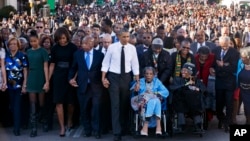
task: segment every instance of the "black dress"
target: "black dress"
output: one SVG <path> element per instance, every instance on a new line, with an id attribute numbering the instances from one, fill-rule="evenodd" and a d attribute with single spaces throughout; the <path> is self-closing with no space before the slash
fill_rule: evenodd
<path id="1" fill-rule="evenodd" d="M 70 68 L 72 64 L 74 52 L 78 49 L 77 48 L 73 43 L 69 43 L 65 46 L 61 46 L 58 44 L 52 47 L 51 52 L 51 63 L 53 63 L 56 65 L 55 66 L 53 74 L 53 81 L 52 79 L 53 87 L 53 102 L 55 103 L 59 103 L 64 104 L 62 103 L 73 104 L 74 102 L 74 96 L 73 91 L 74 93 L 74 88 L 71 86 L 70 85 L 68 81 L 68 75 Z"/>

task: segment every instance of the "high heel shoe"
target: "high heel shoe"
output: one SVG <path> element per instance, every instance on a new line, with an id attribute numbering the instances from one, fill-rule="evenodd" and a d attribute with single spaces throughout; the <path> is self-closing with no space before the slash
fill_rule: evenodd
<path id="1" fill-rule="evenodd" d="M 60 137 L 65 137 L 66 128 L 65 130 L 64 128 L 64 133 L 63 134 L 59 134 Z"/>

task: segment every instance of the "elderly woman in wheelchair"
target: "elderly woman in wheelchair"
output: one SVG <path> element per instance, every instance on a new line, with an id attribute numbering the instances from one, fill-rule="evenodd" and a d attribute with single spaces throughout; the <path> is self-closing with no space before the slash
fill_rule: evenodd
<path id="1" fill-rule="evenodd" d="M 149 122 L 151 122 L 153 118 L 154 119 L 156 120 L 156 135 L 160 135 L 162 134 L 161 123 L 161 116 L 162 106 L 161 102 L 163 98 L 167 98 L 169 94 L 169 92 L 159 79 L 155 77 L 155 71 L 153 67 L 146 67 L 144 70 L 144 78 L 141 78 L 140 81 L 135 83 L 131 88 L 131 90 L 135 90 L 135 86 L 139 84 L 139 88 L 135 92 L 139 94 L 137 95 L 132 97 L 131 101 L 131 105 L 132 107 L 135 111 L 140 110 L 143 117 L 143 126 L 140 132 L 140 134 L 144 136 L 148 136 L 148 130 Z"/>
<path id="2" fill-rule="evenodd" d="M 185 115 L 187 115 L 193 119 L 195 128 L 194 132 L 201 133 L 202 125 L 203 121 L 202 116 L 201 116 L 205 109 L 205 99 L 204 92 L 206 91 L 206 87 L 204 85 L 201 80 L 195 78 L 195 65 L 191 63 L 185 63 L 182 68 L 181 73 L 182 77 L 175 77 L 173 80 L 172 84 L 170 85 L 170 89 L 173 94 L 173 108 L 175 112 L 177 115 L 177 125 L 181 131 L 183 131 L 185 127 Z"/>

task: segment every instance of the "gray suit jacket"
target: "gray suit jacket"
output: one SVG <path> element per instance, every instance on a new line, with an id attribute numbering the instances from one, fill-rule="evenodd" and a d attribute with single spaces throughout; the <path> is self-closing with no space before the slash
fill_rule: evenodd
<path id="1" fill-rule="evenodd" d="M 243 47 L 246 47 L 248 42 L 249 36 L 248 32 L 244 32 L 242 39 Z"/>
<path id="2" fill-rule="evenodd" d="M 194 55 L 195 54 L 198 52 L 197 46 L 199 44 L 197 42 L 193 42 L 190 47 L 190 48 Z M 209 47 L 210 51 L 213 52 L 213 51 L 216 47 L 216 45 L 214 43 L 210 42 L 205 42 L 205 45 Z"/>

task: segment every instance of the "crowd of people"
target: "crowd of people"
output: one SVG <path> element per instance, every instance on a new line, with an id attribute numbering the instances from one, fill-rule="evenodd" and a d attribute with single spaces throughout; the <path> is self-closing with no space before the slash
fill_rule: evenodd
<path id="1" fill-rule="evenodd" d="M 160 116 L 158 97 L 167 98 L 170 93 L 177 94 L 183 100 L 180 94 L 204 93 L 209 100 L 206 104 L 207 120 L 210 121 L 215 114 L 218 119 L 218 128 L 222 128 L 228 133 L 230 124 L 237 124 L 237 116 L 241 102 L 244 102 L 244 113 L 246 117 L 246 124 L 250 124 L 249 89 L 250 84 L 249 80 L 250 50 L 250 13 L 241 9 L 236 11 L 234 7 L 230 8 L 221 7 L 215 4 L 205 5 L 201 3 L 179 3 L 174 5 L 166 3 L 142 3 L 135 2 L 107 4 L 102 7 L 92 5 L 88 6 L 68 5 L 56 7 L 56 15 L 47 17 L 38 16 L 30 16 L 26 14 L 15 14 L 2 22 L 0 43 L 1 75 L 1 113 L 6 113 L 0 120 L 4 126 L 13 126 L 14 135 L 19 136 L 22 128 L 31 128 L 30 137 L 37 137 L 37 124 L 41 122 L 44 133 L 53 129 L 53 115 L 56 109 L 57 118 L 60 126 L 59 136 L 64 137 L 66 132 L 79 125 L 84 125 L 84 137 L 94 136 L 98 139 L 104 134 L 112 130 L 114 135 L 114 141 L 120 141 L 122 136 L 129 133 L 130 128 L 127 120 L 131 109 L 130 102 L 130 93 L 131 87 L 140 94 L 147 94 L 157 95 L 148 98 L 143 102 L 149 104 L 146 113 L 145 123 L 140 133 L 146 136 L 148 135 L 147 124 L 153 115 L 157 116 L 157 134 L 162 134 L 159 122 Z M 186 109 L 185 105 L 175 104 L 178 115 L 178 126 L 184 129 L 184 114 L 192 109 Z M 196 127 L 201 128 L 201 120 L 194 115 Z"/>

